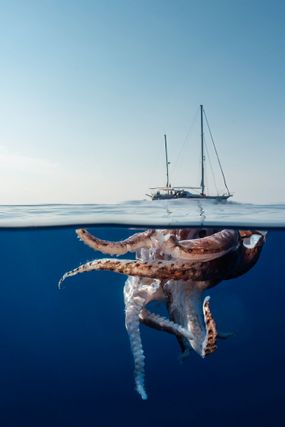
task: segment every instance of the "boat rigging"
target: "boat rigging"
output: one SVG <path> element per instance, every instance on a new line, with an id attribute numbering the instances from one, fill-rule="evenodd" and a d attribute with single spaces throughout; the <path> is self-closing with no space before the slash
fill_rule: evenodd
<path id="1" fill-rule="evenodd" d="M 152 187 L 151 190 L 156 190 L 152 194 L 148 195 L 152 200 L 175 199 L 213 199 L 219 201 L 225 201 L 232 196 L 227 185 L 226 180 L 219 157 L 217 150 L 209 125 L 203 106 L 204 105 L 200 105 L 201 145 L 201 177 L 200 186 L 197 187 L 179 186 L 172 187 L 170 183 L 169 174 L 169 165 L 167 143 L 167 138 L 164 134 L 165 157 L 166 165 L 166 187 Z M 205 151 L 204 128 L 204 118 L 205 118 L 214 150 L 222 176 L 226 191 L 223 195 L 214 195 L 206 194 L 205 189 Z M 200 193 L 193 193 L 188 190 L 200 190 Z"/>

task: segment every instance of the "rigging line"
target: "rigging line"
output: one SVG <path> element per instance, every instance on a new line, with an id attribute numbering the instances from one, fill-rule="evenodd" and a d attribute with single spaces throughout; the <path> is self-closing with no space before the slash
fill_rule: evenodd
<path id="1" fill-rule="evenodd" d="M 204 143 L 206 150 L 207 156 L 207 160 L 210 166 L 210 167 L 212 178 L 217 195 L 218 193 L 219 195 L 219 191 L 218 190 L 216 181 L 214 172 L 212 163 L 210 157 L 209 152 L 208 145 L 204 137 Z"/>
<path id="2" fill-rule="evenodd" d="M 229 188 L 228 188 L 225 176 L 223 170 L 220 160 L 215 143 L 213 137 L 209 124 L 205 110 L 203 110 L 204 112 L 204 117 L 205 115 L 207 125 L 211 139 L 218 162 L 222 175 L 224 183 L 225 186 L 228 192 L 229 195 L 230 193 Z"/>
<path id="3" fill-rule="evenodd" d="M 180 150 L 175 160 L 175 161 L 172 162 L 172 175 L 175 168 L 176 170 L 177 163 L 180 158 L 191 132 L 192 132 L 195 121 L 196 122 L 199 110 L 199 108 L 197 108 L 191 123 L 189 127 L 183 142 L 181 146 Z"/>

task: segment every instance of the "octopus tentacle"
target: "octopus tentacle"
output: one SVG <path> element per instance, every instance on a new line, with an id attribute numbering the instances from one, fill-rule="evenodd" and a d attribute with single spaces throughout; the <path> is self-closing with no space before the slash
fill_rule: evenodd
<path id="1" fill-rule="evenodd" d="M 190 279 L 199 281 L 208 280 L 209 276 L 211 276 L 211 272 L 210 265 L 208 269 L 205 263 L 201 264 L 188 264 L 187 262 L 160 261 L 153 261 L 145 262 L 138 260 L 133 261 L 133 260 L 100 259 L 88 262 L 64 274 L 60 280 L 58 285 L 59 289 L 65 279 L 76 275 L 80 273 L 103 270 L 110 271 L 130 276 L 134 276 L 157 279 L 158 278 L 167 280 L 171 279 L 176 280 L 185 280 Z M 219 275 L 218 272 L 213 271 L 213 275 Z"/>
<path id="2" fill-rule="evenodd" d="M 155 232 L 155 230 L 148 230 L 144 232 L 135 234 L 127 239 L 120 241 L 116 242 L 112 242 L 100 239 L 96 237 L 84 229 L 77 229 L 76 233 L 79 239 L 88 246 L 93 249 L 101 252 L 105 254 L 114 255 L 122 255 L 128 252 L 134 252 L 142 247 L 149 248 L 152 246 L 152 242 L 150 238 Z"/>
<path id="3" fill-rule="evenodd" d="M 168 294 L 169 298 L 169 308 L 173 321 L 181 325 L 193 335 L 193 339 L 183 340 L 183 349 L 187 350 L 189 346 L 194 349 L 194 350 L 203 357 L 216 350 L 216 341 L 217 333 L 216 326 L 211 313 L 209 305 L 209 297 L 206 297 L 202 302 L 202 295 L 203 289 L 199 287 L 197 283 L 191 282 L 169 280 L 165 286 L 165 290 Z"/>
<path id="4" fill-rule="evenodd" d="M 167 254 L 171 254 L 173 257 L 187 260 L 203 262 L 213 260 L 222 256 L 229 252 L 237 249 L 240 243 L 240 237 L 238 232 L 234 230 L 222 230 L 209 236 L 201 238 L 188 240 L 183 240 L 179 241 L 175 235 L 170 235 L 168 239 L 161 245 L 162 250 Z"/>
<path id="5" fill-rule="evenodd" d="M 202 357 L 204 357 L 213 352 L 217 349 L 216 341 L 218 333 L 217 332 L 216 324 L 214 320 L 210 310 L 209 303 L 210 297 L 208 296 L 204 299 L 203 306 L 203 310 L 206 332 L 206 334 L 203 342 L 202 349 Z"/>
<path id="6" fill-rule="evenodd" d="M 126 313 L 125 322 L 126 328 L 129 336 L 130 344 L 134 360 L 135 369 L 134 370 L 136 389 L 141 396 L 143 400 L 147 400 L 147 395 L 144 386 L 144 368 L 145 364 L 144 361 L 145 357 L 143 351 L 139 328 L 139 320 L 138 316 L 143 304 L 138 303 L 134 299 L 133 304 L 126 305 L 125 312 Z"/>
<path id="7" fill-rule="evenodd" d="M 139 315 L 140 321 L 146 325 L 178 336 L 181 336 L 187 339 L 193 339 L 191 332 L 184 328 L 180 325 L 168 319 L 163 316 L 153 313 L 144 308 L 141 311 Z"/>
<path id="8" fill-rule="evenodd" d="M 137 393 L 138 392 L 144 401 L 147 397 L 144 385 L 144 376 L 145 358 L 143 350 L 139 327 L 139 315 L 145 303 L 146 299 L 143 294 L 139 294 L 136 292 L 139 284 L 138 278 L 129 278 L 126 282 L 124 290 L 125 310 L 125 324 L 129 337 L 131 349 L 134 360 L 134 374 Z"/>
<path id="9" fill-rule="evenodd" d="M 215 259 L 222 256 L 232 250 L 236 249 L 239 244 L 239 233 L 234 230 L 222 230 L 211 235 L 201 238 L 186 240 L 178 240 L 177 236 L 171 233 L 171 230 L 148 230 L 142 233 L 138 233 L 122 241 L 112 242 L 100 239 L 96 237 L 84 229 L 79 229 L 75 231 L 81 241 L 93 249 L 109 255 L 122 255 L 128 252 L 134 252 L 142 248 L 152 248 L 155 244 L 159 245 L 160 251 L 173 256 L 173 257 L 195 261 L 207 261 Z"/>

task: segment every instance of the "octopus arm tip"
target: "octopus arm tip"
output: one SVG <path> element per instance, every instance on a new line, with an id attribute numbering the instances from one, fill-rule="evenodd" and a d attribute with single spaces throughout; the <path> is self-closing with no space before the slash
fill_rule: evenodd
<path id="1" fill-rule="evenodd" d="M 63 286 L 63 282 L 64 282 L 66 278 L 73 276 L 75 274 L 71 274 L 74 272 L 72 271 L 70 272 L 66 272 L 60 279 L 57 286 L 59 290 L 61 290 Z"/>
<path id="2" fill-rule="evenodd" d="M 144 388 L 142 385 L 137 385 L 136 389 L 137 391 L 140 395 L 142 399 L 143 400 L 147 400 L 148 398 L 148 397 Z"/>
<path id="3" fill-rule="evenodd" d="M 65 279 L 65 276 L 66 275 L 62 276 L 57 285 L 59 291 L 60 290 L 62 289 L 62 285 Z"/>

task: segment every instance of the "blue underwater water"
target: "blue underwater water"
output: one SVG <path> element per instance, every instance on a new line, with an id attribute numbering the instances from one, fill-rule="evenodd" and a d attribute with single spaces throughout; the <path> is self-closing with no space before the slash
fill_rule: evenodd
<path id="1" fill-rule="evenodd" d="M 218 342 L 218 350 L 204 360 L 193 352 L 182 364 L 179 360 L 179 347 L 174 336 L 141 326 L 142 339 L 146 358 L 146 387 L 149 398 L 144 402 L 134 389 L 133 362 L 124 322 L 123 286 L 127 277 L 110 272 L 93 272 L 69 278 L 62 290 L 58 291 L 57 282 L 64 272 L 100 256 L 77 240 L 73 227 L 38 229 L 5 228 L 1 230 L 0 340 L 0 425 L 5 427 L 16 426 L 86 427 L 91 426 L 171 426 L 176 425 L 211 426 L 284 426 L 284 385 L 285 379 L 284 356 L 284 256 L 285 234 L 280 225 L 278 230 L 269 231 L 260 259 L 254 268 L 239 278 L 223 282 L 208 292 L 211 297 L 211 308 L 219 329 L 224 332 L 233 331 L 235 336 Z M 110 240 L 119 240 L 135 233 L 132 229 L 104 226 L 91 230 L 99 237 Z"/>

